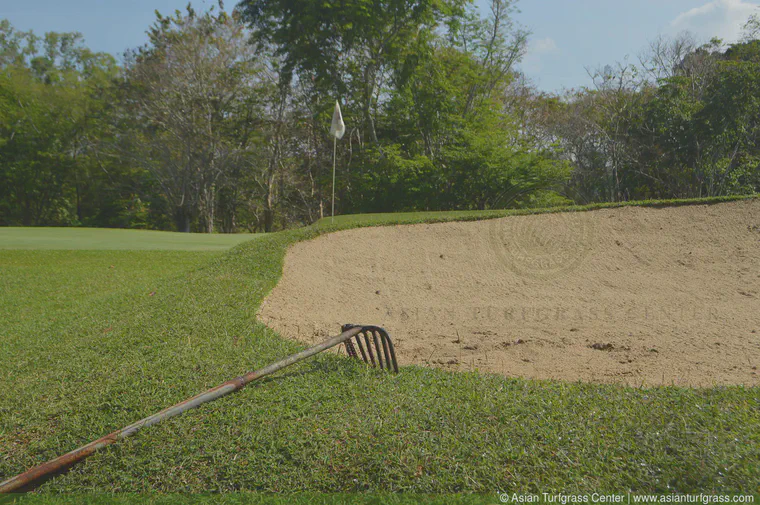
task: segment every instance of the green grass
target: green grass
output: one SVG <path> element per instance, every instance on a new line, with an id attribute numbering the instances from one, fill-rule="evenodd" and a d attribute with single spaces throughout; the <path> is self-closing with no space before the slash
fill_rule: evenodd
<path id="1" fill-rule="evenodd" d="M 733 201 L 738 201 L 758 198 L 758 195 L 752 194 L 690 199 L 651 200 L 641 201 L 611 202 L 580 205 L 559 206 L 548 208 L 531 208 L 513 209 L 457 211 L 430 211 L 347 215 L 323 218 L 316 223 L 317 228 L 324 229 L 386 225 L 430 223 L 453 221 L 467 221 L 492 219 L 516 215 L 524 215 L 563 212 L 574 212 L 595 210 L 609 208 L 618 208 L 631 206 L 660 208 L 693 205 L 709 205 Z"/>
<path id="2" fill-rule="evenodd" d="M 408 367 L 393 376 L 326 353 L 235 394 L 148 429 L 93 456 L 40 488 L 41 493 L 80 492 L 341 492 L 437 494 L 442 493 L 478 493 L 495 498 L 497 491 L 538 492 L 760 492 L 760 389 L 743 387 L 638 389 L 620 386 L 511 379 L 493 375 Z M 258 304 L 279 280 L 286 246 L 330 230 L 403 221 L 408 216 L 386 215 L 383 219 L 341 218 L 334 223 L 261 236 L 224 253 L 143 251 L 0 251 L 0 392 L 0 479 L 6 478 L 240 374 L 268 364 L 302 348 L 255 321 Z M 412 222 L 461 216 L 412 216 Z M 224 500 L 230 503 L 249 495 L 234 493 Z"/>
<path id="3" fill-rule="evenodd" d="M 191 494 L 123 493 L 117 494 L 95 493 L 45 494 L 25 495 L 16 495 L 8 504 L 39 505 L 55 504 L 88 505 L 170 505 L 181 504 L 204 505 L 218 504 L 239 505 L 360 505 L 449 505 L 453 503 L 463 505 L 494 505 L 495 493 L 487 495 L 430 495 L 391 493 L 378 494 L 360 493 L 286 493 L 280 494 L 245 492 L 218 494 Z"/>
<path id="4" fill-rule="evenodd" d="M 49 335 L 57 327 L 66 327 L 72 316 L 90 311 L 104 297 L 123 291 L 125 286 L 132 292 L 150 296 L 157 288 L 163 277 L 181 274 L 205 264 L 220 253 L 210 252 L 162 251 L 126 251 L 0 250 L 0 341 L 4 346 L 14 344 L 26 345 L 24 341 Z"/>
<path id="5" fill-rule="evenodd" d="M 49 250 L 170 250 L 193 251 L 222 251 L 258 236 L 249 234 L 216 234 L 182 233 L 142 230 L 77 228 L 56 228 L 0 227 L 0 249 Z"/>

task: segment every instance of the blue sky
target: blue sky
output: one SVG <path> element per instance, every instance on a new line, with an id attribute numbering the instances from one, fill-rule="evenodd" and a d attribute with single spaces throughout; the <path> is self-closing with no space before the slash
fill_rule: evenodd
<path id="1" fill-rule="evenodd" d="M 633 63 L 650 41 L 659 35 L 673 36 L 683 31 L 691 31 L 701 42 L 717 36 L 728 42 L 734 42 L 740 37 L 742 26 L 753 12 L 758 12 L 759 1 L 737 0 L 523 0 L 517 5 L 521 11 L 515 19 L 532 32 L 528 55 L 522 63 L 522 70 L 542 89 L 551 91 L 591 84 L 585 68 L 593 68 L 623 60 L 627 55 Z"/>
<path id="2" fill-rule="evenodd" d="M 729 41 L 738 38 L 743 22 L 760 6 L 760 0 L 520 0 L 516 21 L 533 32 L 528 53 L 520 68 L 543 90 L 556 91 L 590 84 L 585 68 L 591 68 L 621 60 L 627 55 L 633 60 L 657 34 L 674 35 L 683 30 L 688 30 L 704 41 L 715 35 Z M 42 33 L 49 31 L 80 31 L 91 48 L 119 55 L 126 49 L 138 46 L 146 41 L 145 31 L 154 20 L 154 10 L 170 13 L 185 6 L 188 0 L 67 0 L 0 0 L 0 18 L 8 18 L 16 28 Z M 199 10 L 216 2 L 196 0 L 192 4 Z M 479 6 L 485 6 L 488 0 L 476 0 Z M 228 8 L 235 4 L 227 0 Z"/>

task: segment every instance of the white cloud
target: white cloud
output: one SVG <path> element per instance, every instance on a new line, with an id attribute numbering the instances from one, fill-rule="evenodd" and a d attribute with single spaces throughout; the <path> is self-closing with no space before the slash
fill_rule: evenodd
<path id="1" fill-rule="evenodd" d="M 520 67 L 525 72 L 529 74 L 536 74 L 541 72 L 544 67 L 543 57 L 560 52 L 556 43 L 550 36 L 545 38 L 530 40 L 528 43 L 526 54 L 522 60 Z"/>
<path id="2" fill-rule="evenodd" d="M 543 54 L 556 52 L 558 49 L 555 40 L 549 37 L 535 40 L 529 42 L 528 47 L 528 54 Z"/>
<path id="3" fill-rule="evenodd" d="M 687 30 L 704 39 L 709 39 L 717 36 L 727 42 L 735 42 L 741 37 L 742 27 L 751 15 L 758 12 L 759 4 L 740 0 L 713 0 L 703 5 L 684 12 L 677 16 L 670 24 L 672 31 L 677 32 Z"/>

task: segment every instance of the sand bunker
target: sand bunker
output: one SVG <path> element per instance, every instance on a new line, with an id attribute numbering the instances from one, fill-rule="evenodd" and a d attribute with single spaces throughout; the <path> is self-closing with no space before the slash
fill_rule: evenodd
<path id="1" fill-rule="evenodd" d="M 760 227 L 760 200 L 709 205 L 657 209 L 632 207 L 585 212 L 512 217 L 487 221 L 358 229 L 336 233 L 294 245 L 287 254 L 283 278 L 262 306 L 259 318 L 285 336 L 313 342 L 338 332 L 342 322 L 384 325 L 394 339 L 400 363 L 442 367 L 453 370 L 478 370 L 519 377 L 644 385 L 710 386 L 717 384 L 760 385 Z"/>

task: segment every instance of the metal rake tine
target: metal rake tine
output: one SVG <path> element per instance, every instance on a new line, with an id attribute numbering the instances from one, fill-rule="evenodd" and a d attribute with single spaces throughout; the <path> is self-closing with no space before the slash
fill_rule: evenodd
<path id="1" fill-rule="evenodd" d="M 360 334 L 364 336 L 365 342 L 367 346 L 367 350 L 372 366 L 376 366 L 374 355 L 372 351 L 372 346 L 367 331 L 364 331 Z"/>
<path id="2" fill-rule="evenodd" d="M 382 354 L 379 341 L 377 332 L 373 330 L 370 330 L 373 336 L 377 358 L 379 366 L 381 369 L 385 368 L 383 364 Z"/>
<path id="3" fill-rule="evenodd" d="M 386 343 L 388 339 L 384 331 L 380 330 L 376 330 L 380 337 L 380 341 L 381 343 L 386 365 L 386 369 L 391 370 L 391 363 L 390 356 L 388 348 L 387 343 Z"/>
<path id="4" fill-rule="evenodd" d="M 398 364 L 394 346 L 389 334 L 384 328 L 370 325 L 366 326 L 349 324 L 345 324 L 341 326 L 344 331 L 354 328 L 360 328 L 360 331 L 354 335 L 356 342 L 354 345 L 352 338 L 344 342 L 347 352 L 350 357 L 358 358 L 360 353 L 364 362 L 388 371 L 398 372 Z M 358 351 L 355 349 L 358 345 Z M 375 353 L 377 357 L 375 361 Z"/>
<path id="5" fill-rule="evenodd" d="M 357 354 L 352 342 L 350 339 L 349 339 L 344 342 L 344 343 L 347 353 L 349 357 L 357 358 Z"/>
<path id="6" fill-rule="evenodd" d="M 365 363 L 369 363 L 369 362 L 359 335 L 354 336 L 355 339 L 358 347 L 362 358 Z"/>
<path id="7" fill-rule="evenodd" d="M 384 344 L 384 348 L 386 352 L 386 358 L 393 367 L 393 371 L 397 373 L 398 371 L 398 365 L 395 353 L 395 349 L 391 339 L 385 330 L 380 329 L 380 333 Z M 388 358 L 388 352 L 391 355 Z"/>

